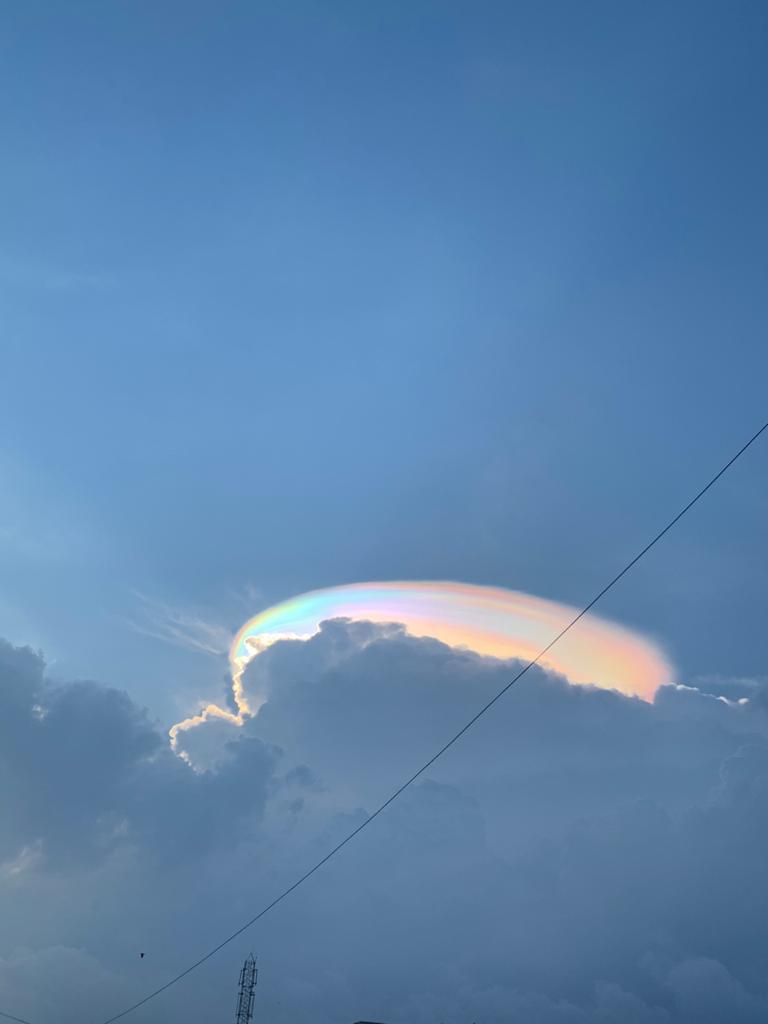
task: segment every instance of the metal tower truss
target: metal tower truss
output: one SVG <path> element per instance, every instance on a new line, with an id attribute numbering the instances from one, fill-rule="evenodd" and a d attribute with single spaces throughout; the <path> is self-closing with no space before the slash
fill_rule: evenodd
<path id="1" fill-rule="evenodd" d="M 235 1020 L 235 1024 L 251 1024 L 253 1015 L 254 997 L 254 991 L 256 986 L 258 972 L 256 966 L 256 958 L 251 954 L 245 961 L 240 975 L 238 999 Z"/>

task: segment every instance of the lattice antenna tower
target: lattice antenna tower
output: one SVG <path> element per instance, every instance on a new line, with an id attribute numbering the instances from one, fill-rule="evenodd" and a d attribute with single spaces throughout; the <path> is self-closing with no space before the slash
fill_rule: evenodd
<path id="1" fill-rule="evenodd" d="M 254 996 L 258 972 L 256 966 L 256 959 L 251 953 L 244 963 L 240 975 L 238 999 L 235 1020 L 235 1024 L 251 1024 L 253 1014 Z"/>

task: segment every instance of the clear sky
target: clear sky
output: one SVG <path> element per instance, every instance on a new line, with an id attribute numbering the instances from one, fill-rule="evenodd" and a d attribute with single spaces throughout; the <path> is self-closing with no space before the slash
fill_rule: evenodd
<path id="1" fill-rule="evenodd" d="M 768 8 L 761 2 L 346 2 L 28 1 L 6 3 L 0 16 L 0 637 L 44 651 L 52 680 L 92 679 L 122 689 L 164 727 L 227 692 L 225 647 L 236 629 L 266 606 L 307 590 L 371 580 L 451 580 L 509 588 L 570 605 L 584 602 L 655 533 L 766 418 L 768 174 L 766 131 Z M 765 625 L 768 445 L 761 443 L 607 599 L 601 613 L 655 640 L 686 684 L 764 677 L 768 647 Z M 274 727 L 273 740 L 290 750 L 291 729 Z M 356 793 L 345 814 L 369 799 Z"/>

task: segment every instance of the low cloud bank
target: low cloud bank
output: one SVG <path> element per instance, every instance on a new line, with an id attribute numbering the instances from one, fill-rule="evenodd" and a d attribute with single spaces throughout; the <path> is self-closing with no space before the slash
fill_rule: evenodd
<path id="1" fill-rule="evenodd" d="M 136 1014 L 136 1021 L 228 1018 L 240 960 L 253 947 L 260 956 L 259 1014 L 276 1022 L 341 1023 L 363 1018 L 410 1022 L 683 1022 L 764 1020 L 767 1012 L 768 893 L 764 881 L 768 828 L 768 687 L 763 680 L 736 680 L 661 689 L 652 704 L 603 690 L 573 687 L 556 675 L 533 670 L 449 755 L 298 892 L 195 975 Z M 0 1008 L 42 1024 L 107 1016 L 182 968 L 248 918 L 359 821 L 509 677 L 510 665 L 373 625 L 330 622 L 312 640 L 277 642 L 252 663 L 243 685 L 268 689 L 271 699 L 239 729 L 220 719 L 184 734 L 186 761 L 172 752 L 161 729 L 124 694 L 90 682 L 51 687 L 40 655 L 0 643 Z"/>

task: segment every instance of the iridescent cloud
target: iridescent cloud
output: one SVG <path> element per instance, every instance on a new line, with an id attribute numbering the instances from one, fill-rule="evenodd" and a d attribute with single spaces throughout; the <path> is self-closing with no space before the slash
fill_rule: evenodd
<path id="1" fill-rule="evenodd" d="M 377 623 L 402 623 L 414 637 L 432 637 L 452 647 L 502 659 L 532 660 L 578 612 L 573 607 L 510 590 L 450 582 L 382 582 L 346 585 L 310 592 L 270 607 L 246 622 L 234 639 L 230 653 L 236 713 L 211 705 L 170 730 L 173 741 L 180 730 L 191 728 L 213 717 L 241 724 L 244 717 L 259 709 L 250 703 L 243 686 L 243 674 L 248 664 L 264 649 L 282 638 L 306 639 L 318 632 L 322 621 L 338 618 Z M 661 650 L 647 638 L 598 616 L 587 614 L 542 660 L 542 665 L 564 675 L 573 684 L 589 684 L 652 701 L 658 687 L 671 681 L 673 670 Z"/>

